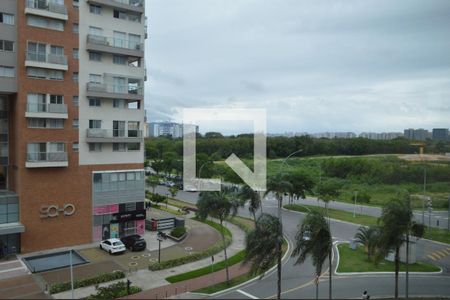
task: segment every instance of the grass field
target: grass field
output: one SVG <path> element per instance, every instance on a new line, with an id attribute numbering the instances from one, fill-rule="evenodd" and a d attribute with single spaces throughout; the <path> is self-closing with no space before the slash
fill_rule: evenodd
<path id="1" fill-rule="evenodd" d="M 336 210 L 332 209 L 328 209 L 328 211 L 330 218 L 349 222 L 366 226 L 373 225 L 377 224 L 378 218 L 371 216 L 356 214 L 356 217 L 353 217 L 353 213 L 349 212 Z M 424 238 L 445 243 L 450 244 L 450 231 L 443 229 L 433 228 L 426 228 Z M 325 216 L 325 208 L 321 207 L 306 205 L 302 205 L 292 204 L 290 205 L 285 205 L 284 208 L 305 213 L 309 212 L 311 210 L 316 210 L 322 212 Z"/>
<path id="2" fill-rule="evenodd" d="M 364 250 L 363 246 L 359 246 L 356 250 L 352 250 L 349 246 L 349 244 L 338 244 L 339 256 L 339 265 L 337 271 L 342 273 L 347 272 L 393 272 L 395 268 L 394 263 L 386 260 L 381 261 L 377 266 L 372 262 L 367 260 L 367 255 Z M 417 263 L 409 265 L 409 272 L 435 272 L 441 270 L 434 265 L 418 262 Z M 406 264 L 402 263 L 400 265 L 400 271 L 405 271 Z"/>

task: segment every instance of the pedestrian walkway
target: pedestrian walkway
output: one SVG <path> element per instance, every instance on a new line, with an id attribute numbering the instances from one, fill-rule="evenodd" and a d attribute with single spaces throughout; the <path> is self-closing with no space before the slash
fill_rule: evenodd
<path id="1" fill-rule="evenodd" d="M 450 247 L 446 248 L 443 248 L 439 250 L 436 250 L 426 256 L 428 258 L 434 261 L 437 261 L 443 259 L 448 256 L 450 256 Z"/>
<path id="2" fill-rule="evenodd" d="M 42 292 L 40 287 L 33 278 L 32 274 L 23 276 L 7 279 L 0 281 L 0 298 L 5 299 L 49 299 L 50 297 Z"/>
<path id="3" fill-rule="evenodd" d="M 29 274 L 28 270 L 21 260 L 17 259 L 12 260 L 0 262 L 0 280 L 5 279 L 9 279 L 14 277 L 21 276 Z"/>
<path id="4" fill-rule="evenodd" d="M 183 281 L 175 284 L 170 284 L 164 279 L 170 276 L 180 274 L 211 265 L 211 256 L 201 260 L 178 266 L 173 268 L 156 271 L 150 271 L 146 269 L 138 270 L 127 275 L 132 284 L 140 287 L 144 290 L 156 290 L 156 294 L 165 295 L 166 289 L 168 294 L 174 295 L 181 292 L 190 291 L 219 282 L 226 280 L 221 275 L 223 271 L 216 272 L 214 281 L 208 278 L 209 282 L 204 279 L 198 280 L 202 277 L 186 285 L 187 280 L 184 282 L 186 286 L 183 291 Z M 228 222 L 224 222 L 224 226 L 228 228 L 232 234 L 233 239 L 231 244 L 227 249 L 228 258 L 245 248 L 245 232 L 235 225 Z M 75 298 L 83 298 L 95 293 L 95 286 L 80 288 L 75 290 Z M 52 295 L 54 299 L 66 299 L 71 297 L 71 291 L 61 293 Z M 238 276 L 246 272 L 246 269 L 243 269 L 236 264 L 233 268 L 233 273 L 234 277 Z M 215 263 L 219 262 L 224 260 L 223 250 L 215 255 Z M 150 297 L 142 296 L 144 298 L 153 298 L 153 296 Z M 114 282 L 110 282 L 103 285 L 108 285 Z"/>

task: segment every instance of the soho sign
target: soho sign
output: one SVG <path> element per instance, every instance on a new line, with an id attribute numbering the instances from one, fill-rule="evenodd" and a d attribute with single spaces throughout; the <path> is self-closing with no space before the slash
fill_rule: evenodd
<path id="1" fill-rule="evenodd" d="M 42 206 L 40 209 L 40 214 L 41 218 L 49 218 L 58 217 L 61 212 L 64 216 L 70 216 L 74 214 L 75 212 L 75 206 L 72 204 L 64 204 L 62 207 L 55 205 Z"/>

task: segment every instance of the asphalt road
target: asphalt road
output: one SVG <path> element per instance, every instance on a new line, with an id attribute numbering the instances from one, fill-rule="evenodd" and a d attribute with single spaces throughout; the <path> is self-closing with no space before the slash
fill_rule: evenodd
<path id="1" fill-rule="evenodd" d="M 410 296 L 450 296 L 450 254 L 450 245 L 442 244 L 420 239 L 417 243 L 417 258 L 440 266 L 443 270 L 443 274 L 437 275 L 410 275 Z M 393 275 L 369 275 L 341 276 L 333 275 L 333 293 L 335 298 L 359 298 L 364 290 L 368 290 L 372 298 L 380 297 L 393 296 L 394 290 L 394 284 Z M 295 265 L 295 259 L 289 256 L 283 263 L 282 282 L 283 298 L 315 298 L 314 269 L 310 260 L 300 265 Z M 277 279 L 276 272 L 272 272 L 261 279 L 219 295 L 213 298 L 231 299 L 270 298 L 275 297 Z M 334 241 L 347 241 L 353 238 L 359 226 L 354 224 L 337 221 L 331 221 L 331 228 Z M 294 239 L 298 224 L 302 221 L 304 214 L 283 210 L 282 214 L 284 231 L 291 243 Z M 269 196 L 263 203 L 263 209 L 264 213 L 277 214 L 277 201 Z M 180 191 L 176 197 L 181 200 L 195 204 L 199 193 Z M 319 296 L 323 298 L 328 298 L 328 276 L 324 276 L 321 280 Z M 365 214 L 376 213 L 376 208 L 366 206 L 362 208 Z M 245 216 L 251 217 L 246 206 L 240 209 L 239 214 Z M 168 189 L 159 185 L 155 191 L 165 195 Z M 404 278 L 400 277 L 400 294 L 404 293 Z M 305 204 L 318 203 L 313 199 L 307 199 Z M 333 206 L 342 204 L 334 201 Z M 327 263 L 322 270 L 328 270 Z M 338 205 L 333 208 L 342 209 Z"/>

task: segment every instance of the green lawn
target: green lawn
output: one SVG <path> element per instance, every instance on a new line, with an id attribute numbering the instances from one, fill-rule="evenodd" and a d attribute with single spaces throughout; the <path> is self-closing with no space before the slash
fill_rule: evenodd
<path id="1" fill-rule="evenodd" d="M 356 217 L 353 217 L 353 213 L 349 212 L 332 209 L 328 209 L 329 214 L 331 218 L 335 219 L 349 222 L 366 226 L 373 225 L 377 224 L 377 220 L 378 218 L 371 216 L 356 214 Z M 424 238 L 445 243 L 450 244 L 450 231 L 444 229 L 440 229 L 434 227 L 430 228 L 426 228 Z M 284 208 L 292 210 L 306 213 L 311 210 L 317 210 L 325 214 L 325 207 L 320 207 L 308 205 L 302 205 L 292 204 L 290 205 L 285 205 Z"/>
<path id="2" fill-rule="evenodd" d="M 226 237 L 230 237 L 231 239 L 232 235 L 231 232 L 224 226 L 222 226 L 218 223 L 216 223 L 212 221 L 205 219 L 206 220 L 201 220 L 198 218 L 192 218 L 197 221 L 202 222 L 214 228 L 220 233 L 222 232 L 221 229 L 223 228 L 225 238 Z"/>
<path id="3" fill-rule="evenodd" d="M 225 269 L 225 261 L 220 261 L 222 262 L 214 263 L 212 267 L 210 266 L 198 269 L 185 273 L 168 277 L 166 279 L 168 282 L 173 283 L 190 279 L 195 278 L 211 273 L 212 271 L 215 272 L 220 270 Z M 245 255 L 245 250 L 241 250 L 234 255 L 228 258 L 228 266 L 235 265 L 233 264 L 240 263 L 244 259 Z"/>
<path id="4" fill-rule="evenodd" d="M 252 276 L 247 273 L 237 277 L 231 279 L 229 284 L 225 283 L 227 282 L 222 282 L 208 287 L 202 288 L 194 291 L 192 292 L 197 293 L 212 294 L 221 291 L 240 284 L 249 280 L 253 278 L 255 276 Z"/>
<path id="5" fill-rule="evenodd" d="M 395 267 L 394 263 L 386 260 L 381 261 L 377 266 L 372 262 L 367 260 L 367 255 L 364 250 L 363 246 L 359 246 L 356 250 L 352 250 L 348 243 L 338 245 L 339 255 L 340 256 L 339 265 L 337 271 L 340 272 L 387 272 L 394 271 Z M 434 265 L 418 262 L 417 263 L 409 265 L 409 272 L 435 272 L 441 270 Z M 405 271 L 405 264 L 401 263 L 400 268 L 401 271 Z"/>
<path id="6" fill-rule="evenodd" d="M 330 218 L 336 219 L 366 226 L 373 225 L 377 224 L 377 218 L 370 216 L 357 214 L 353 218 L 353 213 L 349 212 L 332 209 L 328 209 L 328 211 Z M 285 205 L 284 208 L 292 210 L 306 213 L 310 211 L 310 210 L 314 210 L 319 211 L 325 214 L 325 208 L 321 207 L 308 205 L 303 205 L 292 204 L 288 205 Z"/>

